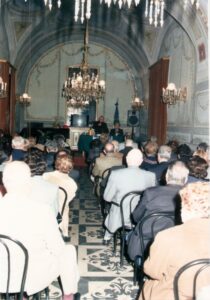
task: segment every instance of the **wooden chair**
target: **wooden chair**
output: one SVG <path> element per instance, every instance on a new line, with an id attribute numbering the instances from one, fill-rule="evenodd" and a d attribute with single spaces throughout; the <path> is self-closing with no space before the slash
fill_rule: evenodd
<path id="1" fill-rule="evenodd" d="M 174 278 L 173 284 L 174 298 L 175 300 L 179 300 L 180 299 L 179 290 L 179 283 L 181 275 L 183 275 L 184 272 L 194 267 L 194 272 L 193 281 L 189 280 L 190 281 L 186 284 L 192 284 L 192 298 L 189 299 L 196 300 L 197 292 L 197 283 L 198 279 L 202 272 L 204 272 L 205 269 L 210 267 L 210 258 L 206 258 L 204 259 L 199 259 L 191 261 L 181 267 L 177 272 Z M 208 284 L 210 283 L 210 269 L 207 275 L 209 279 L 209 283 Z M 195 266 L 199 266 L 200 264 L 200 268 Z"/>
<path id="2" fill-rule="evenodd" d="M 116 251 L 117 239 L 118 233 L 120 236 L 120 241 L 121 245 L 120 252 L 120 262 L 121 268 L 124 264 L 124 258 L 125 248 L 126 236 L 129 230 L 130 232 L 134 226 L 134 225 L 131 218 L 132 208 L 132 204 L 135 198 L 139 196 L 139 200 L 143 192 L 141 191 L 132 191 L 130 192 L 125 194 L 122 199 L 120 203 L 120 204 L 113 202 L 110 203 L 113 205 L 115 205 L 119 207 L 120 208 L 120 212 L 122 225 L 114 234 L 114 246 L 113 250 L 114 254 Z M 124 206 L 126 201 L 129 201 L 129 208 L 130 224 L 125 224 L 125 217 Z"/>

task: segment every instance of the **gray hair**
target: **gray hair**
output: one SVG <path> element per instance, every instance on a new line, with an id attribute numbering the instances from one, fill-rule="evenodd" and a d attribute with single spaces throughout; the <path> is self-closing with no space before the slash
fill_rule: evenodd
<path id="1" fill-rule="evenodd" d="M 161 145 L 163 146 L 160 146 L 158 150 L 158 154 L 160 157 L 160 158 L 168 160 L 171 158 L 171 154 L 172 150 L 169 146 L 165 145 Z"/>
<path id="2" fill-rule="evenodd" d="M 169 166 L 167 170 L 166 176 L 166 180 L 167 184 L 172 184 L 183 185 L 187 182 L 189 171 L 185 164 L 181 161 L 173 161 Z"/>

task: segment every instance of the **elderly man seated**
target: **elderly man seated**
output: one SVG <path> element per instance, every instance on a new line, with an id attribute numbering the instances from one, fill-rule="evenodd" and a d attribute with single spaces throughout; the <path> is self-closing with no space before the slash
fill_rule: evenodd
<path id="1" fill-rule="evenodd" d="M 126 193 L 133 191 L 142 191 L 149 187 L 155 186 L 156 182 L 155 178 L 155 174 L 152 173 L 139 168 L 143 160 L 143 156 L 141 151 L 137 149 L 132 149 L 127 156 L 127 163 L 128 167 L 123 169 L 115 170 L 111 172 L 104 194 L 104 200 L 108 202 L 115 202 L 120 204 L 121 200 Z M 105 221 L 106 230 L 104 238 L 104 244 L 108 244 L 113 234 L 116 230 L 122 226 L 120 211 L 120 207 L 113 204 L 112 203 L 109 213 L 106 218 Z M 128 224 L 130 223 L 129 208 L 123 210 L 127 213 L 125 216 L 125 223 Z M 134 207 L 137 203 L 134 200 Z"/>
<path id="2" fill-rule="evenodd" d="M 6 164 L 3 174 L 3 182 L 8 193 L 0 200 L 0 233 L 11 237 L 23 243 L 28 251 L 29 255 L 29 261 L 28 272 L 26 280 L 25 292 L 29 295 L 36 293 L 44 289 L 59 276 L 60 276 L 64 292 L 63 300 L 74 300 L 74 295 L 77 291 L 77 286 L 79 278 L 76 257 L 75 247 L 71 245 L 65 245 L 58 228 L 55 216 L 49 206 L 35 202 L 31 196 L 33 193 L 33 183 L 31 177 L 30 167 L 24 162 L 17 161 Z M 10 287 L 11 291 L 17 292 L 20 288 L 20 274 L 23 262 L 22 257 L 17 254 L 15 258 L 20 267 L 12 275 Z M 6 286 L 1 286 L 0 292 L 5 292 Z M 5 268 L 0 274 L 6 274 L 7 272 Z"/>
<path id="3" fill-rule="evenodd" d="M 150 249 L 150 254 L 144 265 L 144 271 L 149 277 L 149 279 L 145 281 L 139 300 L 144 300 L 148 299 L 153 300 L 174 299 L 173 290 L 173 281 L 176 273 L 182 266 L 191 261 L 210 257 L 210 241 L 209 237 L 210 233 L 210 203 L 209 199 L 210 191 L 210 185 L 206 182 L 198 182 L 189 184 L 180 191 L 182 208 L 181 213 L 183 224 L 163 231 L 157 234 L 155 240 Z M 179 290 L 180 300 L 192 299 L 192 294 L 193 290 L 192 286 L 195 268 L 191 268 L 191 270 L 186 271 L 180 278 Z M 209 268 L 206 268 L 207 274 L 204 270 L 197 281 L 197 290 L 209 285 L 210 272 Z"/>

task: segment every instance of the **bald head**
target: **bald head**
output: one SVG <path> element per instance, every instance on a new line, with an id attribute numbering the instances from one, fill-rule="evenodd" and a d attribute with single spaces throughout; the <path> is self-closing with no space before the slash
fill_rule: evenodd
<path id="1" fill-rule="evenodd" d="M 143 160 L 143 156 L 142 152 L 138 149 L 133 149 L 129 151 L 126 157 L 127 165 L 129 166 L 133 166 L 137 167 L 140 166 Z"/>
<path id="2" fill-rule="evenodd" d="M 114 145 L 113 144 L 108 142 L 108 144 L 107 142 L 104 149 L 106 153 L 113 153 L 114 151 Z"/>
<path id="3" fill-rule="evenodd" d="M 3 173 L 3 182 L 7 192 L 19 190 L 24 187 L 25 187 L 30 183 L 31 179 L 31 172 L 29 167 L 25 162 L 19 161 L 15 161 L 8 163 L 5 167 Z"/>

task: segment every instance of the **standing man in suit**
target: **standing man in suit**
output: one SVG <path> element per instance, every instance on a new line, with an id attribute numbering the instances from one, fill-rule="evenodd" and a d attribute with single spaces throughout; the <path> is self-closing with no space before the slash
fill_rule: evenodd
<path id="1" fill-rule="evenodd" d="M 153 173 L 143 170 L 139 168 L 143 160 L 143 155 L 141 151 L 137 149 L 132 149 L 127 156 L 127 162 L 128 168 L 112 171 L 110 176 L 104 193 L 104 197 L 105 201 L 110 202 L 115 202 L 118 204 L 120 204 L 122 197 L 129 192 L 134 191 L 142 191 L 149 187 L 155 186 L 156 183 L 155 176 Z M 108 244 L 113 234 L 116 230 L 122 226 L 120 211 L 120 207 L 112 204 L 109 212 L 105 220 L 105 224 L 106 228 L 104 239 L 104 244 Z M 130 224 L 130 214 L 129 216 L 130 209 L 125 207 L 124 206 L 125 218 L 125 224 Z M 139 200 L 139 197 L 133 201 L 133 208 L 136 206 Z"/>

